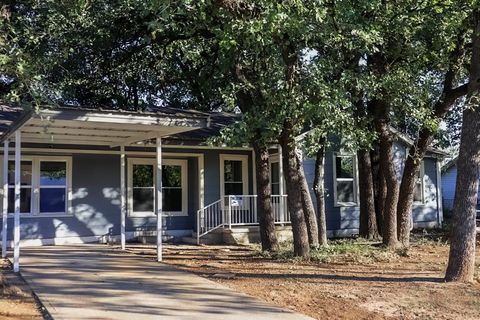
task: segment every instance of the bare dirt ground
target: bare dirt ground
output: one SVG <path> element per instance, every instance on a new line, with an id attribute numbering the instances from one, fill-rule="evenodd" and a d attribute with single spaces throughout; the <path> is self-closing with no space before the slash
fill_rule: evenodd
<path id="1" fill-rule="evenodd" d="M 5 260 L 0 260 L 0 320 L 13 319 L 30 319 L 39 320 L 44 318 L 35 300 L 31 291 L 22 278 L 11 271 L 11 265 Z"/>
<path id="2" fill-rule="evenodd" d="M 275 259 L 259 256 L 258 251 L 251 247 L 227 246 L 203 246 L 171 245 L 164 247 L 164 262 L 212 279 L 234 289 L 259 298 L 270 303 L 297 311 L 319 319 L 480 319 L 480 279 L 471 284 L 447 284 L 442 281 L 448 255 L 448 246 L 431 243 L 416 243 L 407 254 L 385 253 L 371 260 L 368 254 L 363 257 L 349 253 L 336 254 L 328 263 Z M 139 247 L 129 249 L 144 256 L 154 256 L 154 250 Z M 477 252 L 477 262 L 480 262 L 480 254 Z"/>

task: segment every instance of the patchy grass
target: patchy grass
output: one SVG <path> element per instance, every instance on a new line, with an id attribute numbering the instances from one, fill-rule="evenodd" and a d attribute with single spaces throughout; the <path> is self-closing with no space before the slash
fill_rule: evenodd
<path id="1" fill-rule="evenodd" d="M 480 320 L 480 278 L 470 284 L 443 283 L 443 278 L 448 257 L 448 245 L 427 244 L 428 237 L 419 236 L 419 242 L 415 242 L 409 250 L 404 252 L 386 250 L 377 244 L 360 239 L 331 241 L 331 247 L 313 251 L 311 260 L 293 259 L 291 244 L 287 243 L 282 244 L 280 252 L 272 256 L 260 252 L 259 246 L 164 246 L 164 262 L 207 278 L 270 303 L 306 314 L 316 319 L 368 320 L 451 319 Z M 155 249 L 146 249 L 142 247 L 131 251 L 150 258 L 155 257 Z M 477 251 L 477 269 L 480 265 L 480 252 Z"/>
<path id="2" fill-rule="evenodd" d="M 293 246 L 292 242 L 282 242 L 278 251 L 274 252 L 262 252 L 259 245 L 254 246 L 256 252 L 258 256 L 275 260 L 298 261 L 308 261 L 322 263 L 335 263 L 340 262 L 344 263 L 348 262 L 357 263 L 372 263 L 384 261 L 389 261 L 397 256 L 399 253 L 390 251 L 381 246 L 378 242 L 370 242 L 360 238 L 356 239 L 344 239 L 331 241 L 328 246 L 312 249 L 310 253 L 310 257 L 306 259 L 294 256 Z"/>

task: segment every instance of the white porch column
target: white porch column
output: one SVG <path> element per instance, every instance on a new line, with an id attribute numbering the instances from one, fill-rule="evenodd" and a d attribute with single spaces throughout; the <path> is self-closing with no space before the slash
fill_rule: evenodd
<path id="1" fill-rule="evenodd" d="M 21 176 L 21 135 L 20 131 L 16 131 L 15 134 L 15 189 L 14 222 L 14 272 L 19 272 L 20 245 L 20 198 Z"/>
<path id="2" fill-rule="evenodd" d="M 280 144 L 278 146 L 279 170 L 279 192 L 281 197 L 280 198 L 280 206 L 281 218 L 282 222 L 286 221 L 286 217 L 287 217 L 285 210 L 285 200 L 283 196 L 284 196 L 284 176 L 283 163 L 283 159 L 282 148 Z"/>
<path id="3" fill-rule="evenodd" d="M 162 209 L 163 204 L 162 202 L 163 198 L 162 189 L 162 146 L 161 137 L 157 137 L 156 140 L 156 181 L 155 185 L 156 189 L 156 198 L 155 196 L 156 201 L 157 221 L 157 261 L 162 261 L 162 223 L 163 219 L 162 214 Z"/>
<path id="4" fill-rule="evenodd" d="M 121 185 L 120 189 L 121 195 L 121 224 L 120 228 L 121 238 L 121 249 L 125 251 L 125 245 L 126 241 L 125 232 L 126 210 L 127 212 L 126 203 L 126 198 L 125 175 L 125 149 L 123 145 L 121 145 L 120 148 L 121 153 L 120 158 L 120 181 Z"/>
<path id="5" fill-rule="evenodd" d="M 2 258 L 5 258 L 7 253 L 7 234 L 8 228 L 7 224 L 8 218 L 8 173 L 9 141 L 7 138 L 4 142 L 4 147 L 3 170 L 3 197 L 2 201 L 3 205 L 2 212 Z"/>

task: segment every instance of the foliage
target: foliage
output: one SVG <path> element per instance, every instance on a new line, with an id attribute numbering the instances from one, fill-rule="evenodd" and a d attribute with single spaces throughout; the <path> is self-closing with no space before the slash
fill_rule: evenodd
<path id="1" fill-rule="evenodd" d="M 397 255 L 395 252 L 388 251 L 382 247 L 374 245 L 374 243 L 368 242 L 362 239 L 342 239 L 329 242 L 329 246 L 312 249 L 308 261 L 323 263 L 351 263 L 349 262 L 367 264 L 377 262 L 394 260 Z M 281 245 L 279 250 L 275 252 L 262 252 L 257 249 L 257 254 L 262 257 L 279 260 L 298 261 L 304 261 L 304 258 L 295 257 L 293 251 L 293 246 L 291 242 L 283 242 Z"/>

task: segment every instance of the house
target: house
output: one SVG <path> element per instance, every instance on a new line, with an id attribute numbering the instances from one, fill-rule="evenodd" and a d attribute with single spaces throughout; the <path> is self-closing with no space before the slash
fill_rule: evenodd
<path id="1" fill-rule="evenodd" d="M 457 156 L 444 165 L 442 168 L 442 180 L 443 202 L 444 208 L 449 211 L 453 210 L 453 207 L 455 195 L 456 182 L 457 172 Z M 479 193 L 477 209 L 480 211 L 480 188 Z"/>
<path id="2" fill-rule="evenodd" d="M 206 139 L 216 134 L 224 127 L 235 121 L 235 116 L 222 113 L 206 113 L 168 108 L 158 108 L 144 112 L 66 107 L 44 108 L 28 112 L 6 105 L 0 105 L 0 128 L 3 142 L 2 155 L 8 154 L 8 160 L 2 157 L 0 175 L 6 195 L 1 202 L 3 248 L 13 242 L 14 252 L 17 258 L 20 245 L 36 245 L 78 243 L 112 240 L 119 240 L 123 248 L 127 239 L 139 236 L 160 234 L 173 237 L 192 237 L 192 231 L 197 239 L 215 235 L 225 240 L 248 238 L 257 220 L 254 155 L 250 147 L 212 147 L 207 145 Z M 330 236 L 345 236 L 357 233 L 359 217 L 357 164 L 354 156 L 341 153 L 328 153 L 326 157 L 327 223 Z M 413 216 L 416 227 L 431 227 L 439 225 L 442 220 L 441 205 L 439 153 L 431 148 L 425 160 L 419 177 Z M 281 153 L 278 146 L 272 146 L 271 164 L 272 204 L 279 230 L 288 230 L 289 218 L 284 189 Z M 400 172 L 410 142 L 403 138 L 396 144 L 395 156 Z M 314 161 L 306 158 L 305 165 L 308 182 L 313 183 Z M 160 260 L 162 237 L 156 237 Z"/>

